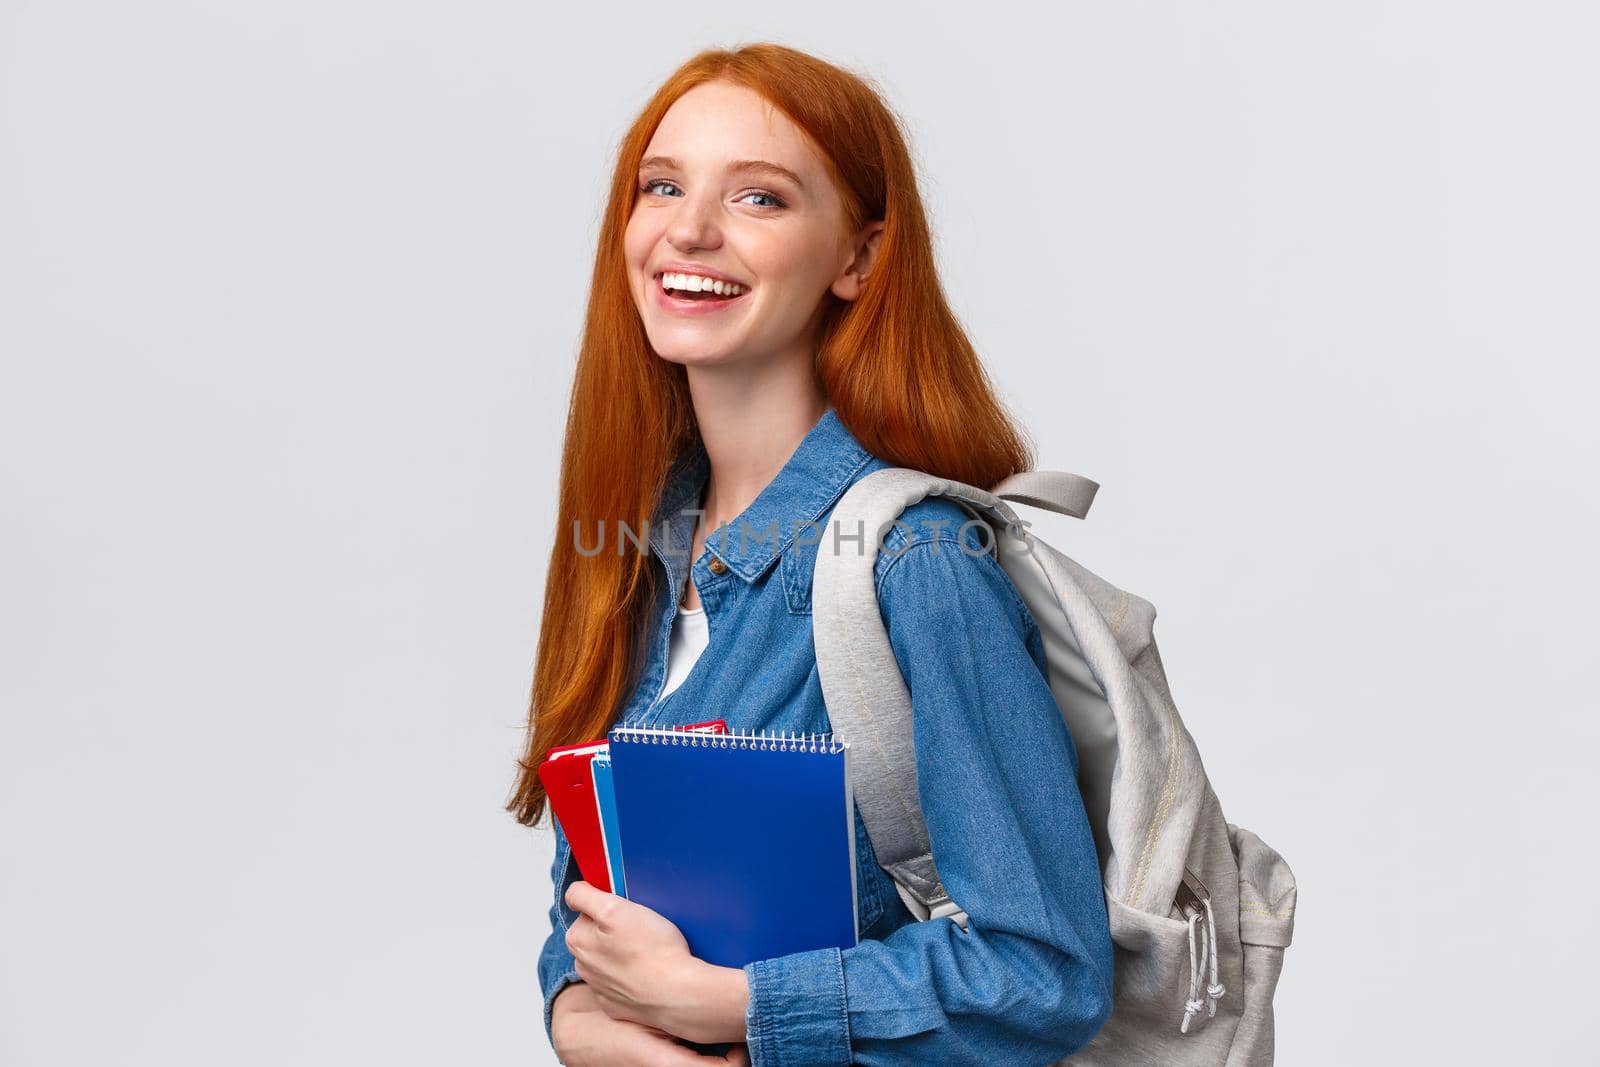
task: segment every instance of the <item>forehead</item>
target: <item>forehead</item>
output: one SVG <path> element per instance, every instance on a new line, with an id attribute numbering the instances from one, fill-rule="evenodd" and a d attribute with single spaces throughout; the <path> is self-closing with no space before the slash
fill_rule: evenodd
<path id="1" fill-rule="evenodd" d="M 645 156 L 672 156 L 689 168 L 717 168 L 730 160 L 763 159 L 789 167 L 810 185 L 824 175 L 822 165 L 805 133 L 782 112 L 752 89 L 723 82 L 702 83 L 684 94 L 668 109 L 645 150 Z"/>

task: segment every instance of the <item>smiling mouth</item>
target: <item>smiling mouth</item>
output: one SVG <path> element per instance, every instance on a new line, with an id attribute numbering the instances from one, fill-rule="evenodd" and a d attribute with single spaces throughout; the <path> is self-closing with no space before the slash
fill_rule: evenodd
<path id="1" fill-rule="evenodd" d="M 749 287 L 740 284 L 672 272 L 667 272 L 657 276 L 655 283 L 668 299 L 710 303 L 734 301 L 749 292 Z"/>

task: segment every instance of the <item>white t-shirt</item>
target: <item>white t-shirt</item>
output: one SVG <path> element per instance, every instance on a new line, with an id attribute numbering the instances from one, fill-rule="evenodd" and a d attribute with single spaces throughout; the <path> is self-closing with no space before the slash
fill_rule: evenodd
<path id="1" fill-rule="evenodd" d="M 709 633 L 704 607 L 689 611 L 680 604 L 670 633 L 666 683 L 660 697 L 665 697 L 677 688 L 688 674 L 708 643 Z"/>

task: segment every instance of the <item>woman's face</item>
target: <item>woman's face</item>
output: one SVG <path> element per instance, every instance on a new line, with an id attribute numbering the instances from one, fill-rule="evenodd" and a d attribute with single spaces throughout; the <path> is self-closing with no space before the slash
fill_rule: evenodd
<path id="1" fill-rule="evenodd" d="M 727 364 L 811 356 L 816 313 L 830 288 L 844 299 L 855 299 L 861 279 L 851 269 L 856 243 L 844 231 L 843 206 L 818 156 L 801 130 L 754 91 L 724 82 L 711 82 L 688 91 L 669 108 L 643 155 L 636 201 L 624 238 L 631 290 L 653 350 L 666 360 L 689 365 Z M 663 275 L 695 274 L 743 286 L 731 296 L 675 290 L 684 281 Z"/>

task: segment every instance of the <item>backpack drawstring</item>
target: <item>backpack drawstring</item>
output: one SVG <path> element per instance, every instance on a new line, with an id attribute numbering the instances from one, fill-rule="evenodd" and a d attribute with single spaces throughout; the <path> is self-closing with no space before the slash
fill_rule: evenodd
<path id="1" fill-rule="evenodd" d="M 1200 1011 L 1205 1002 L 1198 998 L 1199 977 L 1205 963 L 1196 957 L 1195 934 L 1196 923 L 1201 919 L 1201 912 L 1190 907 L 1187 911 L 1187 925 L 1190 966 L 1189 992 L 1180 1029 L 1180 1033 L 1187 1033 L 1192 1016 Z M 1205 955 L 1207 944 L 1206 939 L 1202 936 L 1200 952 Z"/>
<path id="2" fill-rule="evenodd" d="M 1186 907 L 1190 965 L 1190 982 L 1180 1032 L 1187 1034 L 1191 1020 L 1204 1006 L 1208 1011 L 1208 1017 L 1215 1017 L 1216 1001 L 1224 995 L 1225 987 L 1220 983 L 1218 973 L 1218 951 L 1216 941 L 1214 914 L 1209 896 L 1203 898 L 1204 914 L 1191 906 Z M 1199 996 L 1200 979 L 1207 972 L 1208 960 L 1210 981 L 1205 990 L 1206 998 L 1202 1000 Z M 1203 920 L 1205 924 L 1197 955 L 1195 934 L 1197 925 Z"/>
<path id="3" fill-rule="evenodd" d="M 1207 988 L 1208 1000 L 1208 1016 L 1214 1017 L 1216 1013 L 1216 1001 L 1224 995 L 1226 989 L 1220 982 L 1218 976 L 1218 953 L 1215 930 L 1215 921 L 1210 898 L 1206 895 L 1204 902 L 1207 918 L 1207 928 L 1210 941 L 1210 983 Z"/>

